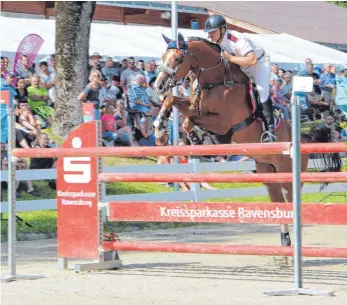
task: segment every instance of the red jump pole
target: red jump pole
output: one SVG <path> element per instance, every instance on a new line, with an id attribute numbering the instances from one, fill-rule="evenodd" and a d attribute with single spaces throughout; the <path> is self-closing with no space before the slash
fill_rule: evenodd
<path id="1" fill-rule="evenodd" d="M 140 251 L 149 252 L 164 252 L 187 253 L 216 254 L 250 255 L 286 256 L 293 256 L 293 247 L 275 246 L 258 246 L 236 245 L 222 245 L 200 244 L 165 243 L 154 243 L 130 242 L 108 241 L 103 241 L 103 249 L 106 250 Z M 330 257 L 347 258 L 347 248 L 308 247 L 302 247 L 302 253 L 304 257 Z"/>
<path id="2" fill-rule="evenodd" d="M 235 174 L 205 173 L 201 174 L 195 173 L 158 173 L 154 175 L 153 174 L 139 173 L 101 173 L 98 177 L 100 181 L 107 182 L 193 182 L 245 182 L 284 183 L 292 181 L 292 173 L 249 173 Z M 347 172 L 336 172 L 318 173 L 306 172 L 301 174 L 301 178 L 302 182 L 347 182 Z"/>
<path id="3" fill-rule="evenodd" d="M 281 154 L 289 154 L 291 146 L 291 142 L 282 142 L 280 143 L 258 143 L 236 144 L 205 146 L 181 146 L 135 147 L 92 147 L 88 148 L 84 147 L 80 148 L 53 148 L 48 150 L 39 148 L 22 149 L 13 149 L 11 155 L 22 158 L 28 157 L 33 158 L 70 157 L 136 157 L 159 156 L 192 156 L 215 155 L 228 155 L 232 154 L 239 155 L 258 155 Z M 336 152 L 347 152 L 347 143 L 313 143 L 311 144 L 301 144 L 301 154 Z"/>

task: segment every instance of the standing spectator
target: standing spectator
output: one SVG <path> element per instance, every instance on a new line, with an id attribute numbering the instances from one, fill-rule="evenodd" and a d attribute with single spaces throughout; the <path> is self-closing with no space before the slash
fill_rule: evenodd
<path id="1" fill-rule="evenodd" d="M 287 102 L 290 102 L 292 94 L 292 88 L 291 77 L 291 73 L 289 72 L 285 72 L 283 78 L 283 82 L 281 87 L 283 91 L 283 93 L 285 97 Z"/>
<path id="2" fill-rule="evenodd" d="M 89 82 L 88 84 L 80 94 L 78 98 L 78 100 L 82 103 L 93 103 L 94 105 L 94 119 L 96 120 L 100 119 L 100 115 L 99 111 L 100 105 L 100 90 L 102 89 L 101 80 L 101 73 L 100 71 L 96 69 L 92 69 L 89 76 Z"/>
<path id="3" fill-rule="evenodd" d="M 9 64 L 10 62 L 8 57 L 4 57 L 4 63 L 6 70 L 8 70 Z"/>
<path id="4" fill-rule="evenodd" d="M 185 79 L 182 85 L 180 87 L 179 85 L 178 92 L 178 96 L 181 97 L 190 97 L 191 95 L 190 85 L 190 81 L 189 78 L 185 78 Z"/>
<path id="5" fill-rule="evenodd" d="M 324 67 L 324 72 L 320 75 L 321 83 L 321 89 L 324 96 L 324 100 L 328 103 L 330 104 L 332 101 L 332 92 L 334 87 L 335 89 L 336 81 L 334 76 L 335 75 L 330 72 L 331 66 L 330 64 L 325 64 Z"/>
<path id="6" fill-rule="evenodd" d="M 102 123 L 102 138 L 109 141 L 109 140 L 113 141 L 120 140 L 130 146 L 136 146 L 133 141 L 132 131 L 130 127 L 131 126 L 120 127 L 122 128 L 117 129 L 117 125 L 116 120 L 114 113 L 114 107 L 112 104 L 108 104 L 106 108 L 106 112 L 102 117 L 101 119 Z"/>
<path id="7" fill-rule="evenodd" d="M 307 70 L 303 71 L 300 75 L 301 76 L 309 76 L 313 78 L 314 90 L 317 94 L 321 94 L 321 92 L 320 85 L 322 81 L 321 80 L 319 77 L 319 75 L 313 71 L 314 66 L 312 65 L 314 64 L 310 63 L 308 64 L 307 65 Z"/>
<path id="8" fill-rule="evenodd" d="M 283 69 L 279 69 L 278 72 L 278 77 L 282 79 L 283 79 L 284 73 L 287 72 Z"/>
<path id="9" fill-rule="evenodd" d="M 141 59 L 137 61 L 136 66 L 136 67 L 142 71 L 145 71 L 145 65 L 143 60 Z"/>
<path id="10" fill-rule="evenodd" d="M 154 69 L 154 68 L 151 62 L 147 62 L 146 64 L 144 73 L 146 78 L 147 83 L 149 83 L 152 78 L 156 76 L 153 69 Z"/>
<path id="11" fill-rule="evenodd" d="M 1 56 L 1 77 L 2 79 L 6 79 L 6 75 L 7 76 L 9 72 L 7 71 L 5 58 Z"/>
<path id="12" fill-rule="evenodd" d="M 129 93 L 131 89 L 136 83 L 135 78 L 139 75 L 144 75 L 143 71 L 135 67 L 135 62 L 134 57 L 129 57 L 127 62 L 128 66 L 128 68 L 122 72 L 121 77 L 121 81 L 120 85 L 122 86 L 124 92 Z"/>
<path id="13" fill-rule="evenodd" d="M 55 73 L 56 73 L 56 61 L 55 54 L 51 54 L 53 55 L 50 55 L 50 64 L 49 71 Z"/>
<path id="14" fill-rule="evenodd" d="M 272 64 L 272 68 L 271 77 L 272 79 L 277 80 L 279 76 L 278 75 L 279 69 L 277 64 Z"/>
<path id="15" fill-rule="evenodd" d="M 112 58 L 107 56 L 106 63 L 105 67 L 102 68 L 102 72 L 105 77 L 107 80 L 108 85 L 110 85 L 112 80 L 112 78 L 113 76 L 118 74 L 116 68 L 114 68 L 114 63 Z"/>
<path id="16" fill-rule="evenodd" d="M 31 67 L 29 67 L 28 58 L 26 55 L 22 55 L 21 58 L 21 66 L 17 71 L 20 77 L 24 78 L 26 85 L 26 86 L 30 86 L 31 82 L 30 82 L 32 77 L 35 73 L 35 69 L 34 69 Z"/>
<path id="17" fill-rule="evenodd" d="M 121 75 L 128 67 L 128 59 L 124 59 L 120 62 L 121 66 L 122 67 L 117 68 L 117 73 L 119 76 L 120 78 L 121 76 Z"/>
<path id="18" fill-rule="evenodd" d="M 304 68 L 301 72 L 300 70 L 299 76 L 305 76 L 306 72 L 308 72 L 308 65 L 312 65 L 312 69 L 313 73 L 317 73 L 315 74 L 320 75 L 322 72 L 321 68 L 318 66 L 314 67 L 312 60 L 310 58 L 306 58 L 305 61 L 305 70 Z"/>
<path id="19" fill-rule="evenodd" d="M 55 72 L 49 71 L 48 67 L 48 63 L 43 61 L 44 62 L 40 62 L 40 67 L 41 71 L 39 75 L 40 75 L 41 84 L 48 92 L 49 97 L 49 101 L 48 105 L 54 105 L 56 96 L 55 87 L 56 82 L 55 77 L 56 76 Z"/>
<path id="20" fill-rule="evenodd" d="M 157 75 L 158 77 L 157 64 L 155 60 L 151 60 L 149 61 L 152 66 L 152 70 L 156 77 Z"/>
<path id="21" fill-rule="evenodd" d="M 100 61 L 102 57 L 98 52 L 94 52 L 90 57 L 91 61 L 91 63 L 88 68 L 89 68 L 89 73 L 94 69 L 95 71 L 95 69 L 100 71 L 101 75 L 103 75 L 102 70 L 102 68 L 100 64 Z"/>
<path id="22" fill-rule="evenodd" d="M 36 114 L 44 120 L 45 120 L 48 125 L 51 126 L 52 122 L 52 116 L 54 112 L 53 108 L 52 108 L 46 105 L 49 99 L 47 90 L 43 87 L 40 86 L 40 77 L 38 76 L 33 76 L 31 79 L 31 83 L 32 85 L 27 88 L 28 94 L 29 99 L 28 100 L 29 105 L 34 113 Z"/>

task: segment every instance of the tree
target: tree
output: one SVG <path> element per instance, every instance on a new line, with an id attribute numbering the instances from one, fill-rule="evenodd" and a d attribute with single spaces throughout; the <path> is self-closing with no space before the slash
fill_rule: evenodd
<path id="1" fill-rule="evenodd" d="M 341 7 L 347 8 L 347 1 L 329 1 L 329 3 L 331 3 Z"/>
<path id="2" fill-rule="evenodd" d="M 87 83 L 88 79 L 88 67 L 89 51 L 90 29 L 96 5 L 95 1 L 90 2 L 84 1 L 80 2 L 74 1 L 55 1 L 56 30 L 56 94 L 55 111 L 53 125 L 53 132 L 58 135 L 66 137 L 71 130 L 82 122 L 82 109 L 77 97 Z"/>

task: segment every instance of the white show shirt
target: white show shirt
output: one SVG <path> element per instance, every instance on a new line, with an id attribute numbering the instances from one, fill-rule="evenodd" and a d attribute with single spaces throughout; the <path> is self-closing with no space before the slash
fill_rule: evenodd
<path id="1" fill-rule="evenodd" d="M 224 49 L 229 53 L 236 56 L 243 57 L 248 55 L 249 53 L 254 52 L 258 60 L 256 66 L 248 67 L 240 67 L 243 72 L 249 77 L 254 79 L 259 93 L 261 102 L 265 102 L 268 98 L 269 94 L 269 84 L 271 72 L 271 64 L 270 59 L 268 55 L 263 48 L 257 45 L 247 37 L 243 34 L 236 31 L 226 31 L 226 32 L 220 44 L 220 46 Z"/>

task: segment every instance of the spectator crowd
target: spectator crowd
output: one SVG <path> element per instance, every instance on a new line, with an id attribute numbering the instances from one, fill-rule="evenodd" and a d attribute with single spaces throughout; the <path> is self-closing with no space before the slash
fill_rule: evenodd
<path id="1" fill-rule="evenodd" d="M 101 120 L 103 142 L 105 146 L 123 145 L 128 146 L 155 146 L 154 130 L 152 124 L 159 112 L 163 99 L 154 89 L 154 85 L 157 75 L 157 65 L 155 59 L 146 62 L 129 57 L 115 63 L 111 57 L 107 57 L 103 64 L 99 53 L 94 53 L 90 56 L 89 73 L 89 82 L 77 98 L 76 102 L 80 102 L 82 106 L 90 103 L 94 109 L 94 119 Z M 16 74 L 8 71 L 9 59 L 1 56 L 1 86 L 10 88 L 15 102 L 15 120 L 16 146 L 25 148 L 36 147 L 47 148 L 54 147 L 54 143 L 43 130 L 51 126 L 56 96 L 55 88 L 56 68 L 55 56 L 51 55 L 48 62 L 44 61 L 40 62 L 37 67 L 29 66 L 27 57 L 23 55 L 21 59 L 21 65 Z M 292 92 L 292 77 L 296 75 L 312 77 L 314 82 L 313 91 L 309 93 L 301 100 L 302 114 L 306 115 L 311 120 L 315 120 L 325 112 L 324 118 L 330 122 L 331 118 L 335 119 L 341 114 L 334 102 L 336 94 L 336 74 L 347 80 L 347 66 L 344 66 L 342 71 L 337 71 L 336 67 L 330 64 L 325 64 L 322 71 L 318 66 L 314 66 L 311 59 L 307 58 L 305 62 L 306 68 L 302 71 L 296 72 L 283 70 L 276 64 L 272 65 L 270 84 L 270 96 L 273 102 L 275 111 L 287 121 L 291 120 L 291 110 L 290 104 Z M 27 168 L 44 169 L 55 167 L 55 159 L 33 159 L 28 165 L 25 159 L 17 160 L 17 169 Z M 178 91 L 180 96 L 188 98 L 191 94 L 191 82 L 188 77 L 182 84 Z M 2 169 L 6 169 L 7 161 L 6 144 L 2 143 L 1 149 Z M 32 185 L 31 181 L 27 181 L 27 193 L 39 196 Z M 180 145 L 189 144 L 181 126 L 180 131 Z M 342 128 L 336 136 L 337 139 L 347 139 L 346 128 Z M 171 163 L 172 160 L 161 158 L 158 163 Z M 55 188 L 55 181 L 49 181 L 49 186 Z M 216 159 L 223 162 L 228 158 L 224 156 Z M 183 119 L 181 115 L 180 120 L 182 125 Z M 20 190 L 16 195 L 20 196 Z"/>

